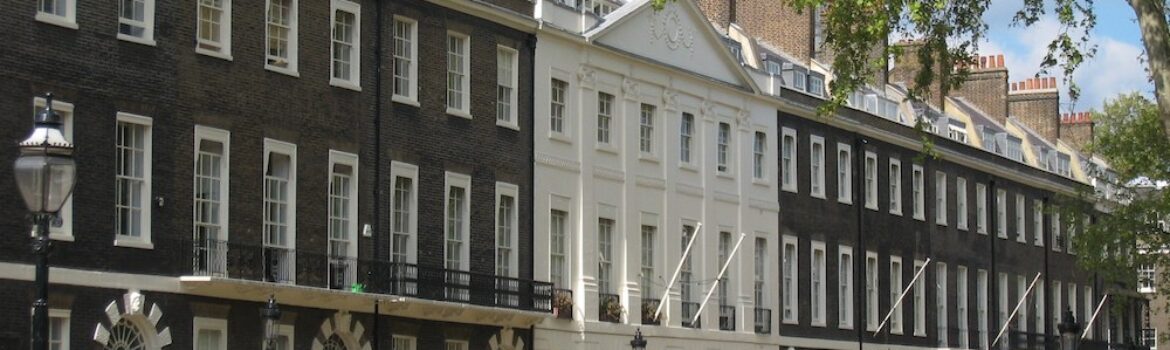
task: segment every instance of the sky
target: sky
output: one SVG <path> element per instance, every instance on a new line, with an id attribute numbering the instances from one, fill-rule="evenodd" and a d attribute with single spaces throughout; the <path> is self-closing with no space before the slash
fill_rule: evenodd
<path id="1" fill-rule="evenodd" d="M 1061 113 L 1101 110 L 1104 101 L 1119 94 L 1138 91 L 1152 97 L 1153 87 L 1145 70 L 1144 51 L 1134 13 L 1125 2 L 1116 0 L 1095 1 L 1094 11 L 1097 16 L 1097 24 L 1089 40 L 1097 46 L 1096 56 L 1087 59 L 1076 71 L 1073 77 L 1081 89 L 1080 99 L 1073 104 L 1067 94 L 1067 88 L 1063 83 L 1063 71 L 1051 68 L 1049 76 L 1056 76 L 1061 90 Z M 1060 30 L 1060 23 L 1051 12 L 1030 27 L 1011 26 L 1011 19 L 1022 6 L 1022 0 L 1000 0 L 992 2 L 984 17 L 989 26 L 986 42 L 980 44 L 979 51 L 981 56 L 1003 54 L 1009 71 L 1009 82 L 1021 81 L 1034 76 L 1038 71 L 1043 58 L 1047 52 L 1047 46 Z"/>

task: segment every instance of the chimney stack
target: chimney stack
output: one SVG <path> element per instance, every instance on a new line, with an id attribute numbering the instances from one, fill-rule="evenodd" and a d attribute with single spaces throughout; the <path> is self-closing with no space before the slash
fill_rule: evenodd
<path id="1" fill-rule="evenodd" d="M 1008 115 L 1008 72 L 1004 62 L 1004 55 L 982 55 L 974 59 L 971 64 L 967 65 L 970 69 L 970 74 L 967 81 L 961 86 L 950 93 L 951 97 L 962 97 L 990 117 L 1001 123 L 1005 123 Z"/>
<path id="2" fill-rule="evenodd" d="M 1085 146 L 1093 140 L 1093 134 L 1094 124 L 1091 112 L 1078 112 L 1076 113 L 1068 113 L 1061 115 L 1060 134 L 1060 139 L 1065 141 L 1081 151 L 1084 151 Z"/>
<path id="3" fill-rule="evenodd" d="M 1013 116 L 1051 142 L 1055 142 L 1061 135 L 1061 124 L 1065 119 L 1059 112 L 1059 95 L 1057 82 L 1055 77 L 1034 77 L 1010 84 L 1010 92 L 1007 97 L 1008 105 L 1008 113 Z M 1076 120 L 1076 115 L 1069 114 L 1067 120 Z"/>

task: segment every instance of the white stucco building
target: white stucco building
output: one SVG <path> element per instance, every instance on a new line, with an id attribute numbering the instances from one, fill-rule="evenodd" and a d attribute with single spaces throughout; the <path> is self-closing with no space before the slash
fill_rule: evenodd
<path id="1" fill-rule="evenodd" d="M 571 292 L 571 313 L 536 324 L 535 348 L 547 349 L 615 349 L 627 347 L 636 327 L 655 342 L 654 348 L 720 349 L 774 348 L 778 345 L 776 305 L 778 208 L 775 145 L 776 107 L 767 95 L 768 78 L 744 69 L 692 1 L 672 2 L 663 11 L 654 11 L 646 0 L 626 4 L 599 18 L 590 5 L 538 0 L 535 14 L 541 22 L 535 61 L 535 275 Z M 686 243 L 684 231 L 694 232 L 701 224 L 689 261 L 671 290 L 657 326 L 641 326 L 654 321 L 652 313 L 679 263 Z M 700 331 L 690 330 L 692 315 L 711 288 L 721 266 L 743 232 L 745 238 L 729 264 L 723 285 L 716 289 L 701 312 Z"/>

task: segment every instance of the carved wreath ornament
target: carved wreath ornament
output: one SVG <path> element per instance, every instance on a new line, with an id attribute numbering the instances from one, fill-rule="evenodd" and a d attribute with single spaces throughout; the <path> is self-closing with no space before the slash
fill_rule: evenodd
<path id="1" fill-rule="evenodd" d="M 689 49 L 693 54 L 694 34 L 693 30 L 684 26 L 680 18 L 677 6 L 670 5 L 665 9 L 655 12 L 651 21 L 651 44 L 658 40 L 662 40 L 670 50 L 677 50 L 680 46 Z"/>

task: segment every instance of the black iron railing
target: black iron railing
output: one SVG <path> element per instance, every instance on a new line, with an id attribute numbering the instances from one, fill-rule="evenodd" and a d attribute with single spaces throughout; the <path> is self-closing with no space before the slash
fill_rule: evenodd
<path id="1" fill-rule="evenodd" d="M 355 283 L 364 283 L 366 292 L 407 296 L 425 299 L 552 313 L 554 291 L 551 283 L 515 278 L 376 260 L 360 259 L 270 246 L 242 244 L 209 239 L 199 240 L 173 240 L 156 238 L 156 248 L 180 253 L 185 264 L 176 272 L 180 275 L 211 276 L 247 280 L 286 283 L 322 288 L 341 289 L 351 288 Z"/>
<path id="2" fill-rule="evenodd" d="M 682 326 L 688 328 L 701 328 L 701 316 L 697 320 L 695 317 L 699 307 L 699 303 L 695 302 L 689 302 L 685 301 L 681 303 L 682 313 Z"/>
<path id="3" fill-rule="evenodd" d="M 655 299 L 643 298 L 641 304 L 641 323 L 644 325 L 660 325 L 660 317 L 655 317 L 655 313 L 661 303 L 661 299 Z"/>
<path id="4" fill-rule="evenodd" d="M 1007 341 L 1009 349 L 1045 349 L 1058 348 L 1059 337 L 1055 336 L 1048 336 L 1044 334 L 1014 331 L 1009 331 L 1005 338 L 1000 340 L 1000 342 Z"/>
<path id="5" fill-rule="evenodd" d="M 621 305 L 619 296 L 615 294 L 599 293 L 598 313 L 598 317 L 600 321 L 617 323 L 621 321 L 622 306 Z"/>
<path id="6" fill-rule="evenodd" d="M 764 308 L 754 308 L 754 329 L 755 333 L 760 334 L 767 334 L 771 333 L 771 317 L 772 313 L 770 309 Z"/>
<path id="7" fill-rule="evenodd" d="M 724 305 L 719 305 L 719 326 L 720 330 L 730 331 L 734 331 L 736 328 L 736 310 L 734 306 Z"/>

